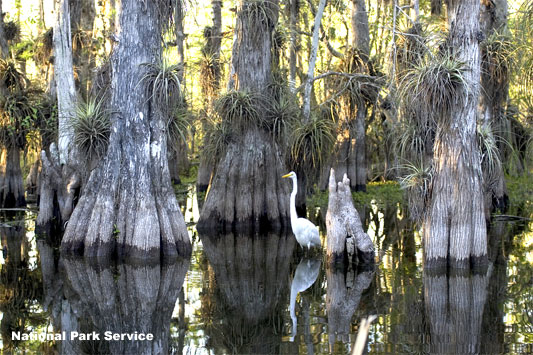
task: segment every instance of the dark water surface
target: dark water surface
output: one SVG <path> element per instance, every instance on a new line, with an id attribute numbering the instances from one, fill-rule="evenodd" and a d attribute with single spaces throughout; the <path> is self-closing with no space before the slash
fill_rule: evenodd
<path id="1" fill-rule="evenodd" d="M 450 275 L 423 273 L 422 265 L 421 236 L 397 206 L 367 207 L 363 212 L 365 225 L 374 241 L 378 262 L 375 267 L 350 270 L 324 268 L 322 255 L 304 255 L 292 235 L 249 235 L 198 236 L 194 228 L 198 209 L 192 193 L 183 204 L 194 248 L 191 260 L 178 260 L 161 265 L 96 265 L 77 259 L 60 258 L 57 246 L 36 238 L 33 233 L 35 212 L 29 211 L 3 217 L 0 232 L 3 250 L 0 275 L 1 353 L 128 354 L 249 354 L 349 354 L 361 319 L 375 313 L 378 317 L 371 327 L 366 349 L 368 353 L 533 354 L 533 237 L 531 220 L 495 221 L 490 228 L 490 267 L 476 274 L 456 273 Z M 99 340 L 12 340 L 12 332 L 49 336 L 62 331 L 101 335 Z M 153 335 L 153 340 L 103 340 L 106 331 L 112 334 Z M 314 219 L 316 223 L 324 224 L 318 211 Z"/>

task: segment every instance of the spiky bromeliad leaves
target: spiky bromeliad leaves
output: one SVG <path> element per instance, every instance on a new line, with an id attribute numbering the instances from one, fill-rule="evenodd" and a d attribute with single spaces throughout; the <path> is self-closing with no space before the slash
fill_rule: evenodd
<path id="1" fill-rule="evenodd" d="M 451 53 L 441 53 L 426 58 L 422 63 L 407 71 L 400 84 L 399 96 L 403 99 L 405 105 L 420 105 L 437 120 L 445 121 L 449 116 L 450 109 L 465 98 L 468 91 L 469 85 L 465 80 L 464 73 L 467 69 L 466 63 L 460 61 Z"/>
<path id="2" fill-rule="evenodd" d="M 515 47 L 510 36 L 510 35 L 495 31 L 481 44 L 482 54 L 482 73 L 489 76 L 493 82 L 497 82 L 500 86 L 507 82 L 508 82 L 510 71 L 514 64 L 514 57 Z M 499 90 L 504 90 L 504 88 L 499 88 Z"/>
<path id="3" fill-rule="evenodd" d="M 0 77 L 3 81 L 9 91 L 14 92 L 27 90 L 29 82 L 22 72 L 19 71 L 18 66 L 16 62 L 12 60 L 8 60 L 0 59 Z"/>
<path id="4" fill-rule="evenodd" d="M 216 111 L 223 121 L 230 125 L 238 132 L 244 132 L 252 126 L 263 127 L 266 123 L 264 113 L 266 106 L 266 101 L 264 97 L 256 93 L 251 93 L 244 91 L 231 90 L 216 101 L 215 106 Z"/>
<path id="5" fill-rule="evenodd" d="M 106 151 L 109 139 L 111 123 L 110 120 L 110 112 L 104 106 L 103 100 L 91 98 L 86 102 L 80 100 L 76 108 L 75 115 L 71 122 L 74 133 L 74 142 L 78 147 L 80 152 L 90 161 L 95 157 L 98 158 L 102 157 Z"/>
<path id="6" fill-rule="evenodd" d="M 335 142 L 335 131 L 336 127 L 333 121 L 326 116 L 320 115 L 312 115 L 310 121 L 303 121 L 297 120 L 292 123 L 290 130 L 289 142 L 291 149 L 291 159 L 304 165 L 315 168 L 321 166 L 322 161 L 326 158 L 326 154 L 331 150 Z"/>
<path id="7" fill-rule="evenodd" d="M 147 63 L 143 64 L 146 68 L 146 72 L 139 82 L 145 85 L 147 94 L 150 100 L 160 109 L 162 113 L 169 117 L 176 106 L 182 98 L 182 95 L 180 85 L 180 76 L 183 69 L 180 64 L 170 64 L 167 60 L 163 60 L 157 63 Z"/>
<path id="8" fill-rule="evenodd" d="M 35 120 L 38 115 L 38 113 L 32 102 L 28 91 L 17 91 L 8 94 L 0 100 L 0 142 L 4 147 L 15 146 L 21 149 L 26 145 L 26 134 L 33 128 Z"/>

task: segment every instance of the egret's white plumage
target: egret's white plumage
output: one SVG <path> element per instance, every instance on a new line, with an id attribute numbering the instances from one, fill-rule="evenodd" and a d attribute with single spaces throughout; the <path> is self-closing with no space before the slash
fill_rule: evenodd
<path id="1" fill-rule="evenodd" d="M 308 220 L 304 218 L 299 218 L 296 213 L 295 200 L 297 192 L 297 176 L 293 171 L 283 176 L 283 178 L 291 178 L 293 182 L 293 190 L 290 197 L 290 212 L 291 224 L 292 230 L 298 242 L 303 248 L 320 247 L 321 243 L 318 230 L 314 224 Z"/>

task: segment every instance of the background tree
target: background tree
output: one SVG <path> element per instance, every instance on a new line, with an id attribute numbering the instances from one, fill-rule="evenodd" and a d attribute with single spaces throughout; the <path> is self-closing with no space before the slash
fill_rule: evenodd
<path id="1" fill-rule="evenodd" d="M 112 58 L 111 129 L 107 153 L 92 172 L 69 222 L 62 241 L 62 249 L 69 252 L 82 253 L 86 256 L 105 257 L 114 254 L 128 258 L 156 259 L 190 253 L 190 244 L 184 221 L 171 185 L 166 152 L 167 148 L 165 129 L 173 107 L 179 99 L 179 80 L 174 71 L 162 71 L 161 66 L 155 63 L 161 62 L 161 30 L 170 5 L 165 2 L 140 2 L 132 0 L 125 0 L 120 3 L 120 23 L 117 34 L 118 41 Z"/>
<path id="2" fill-rule="evenodd" d="M 272 33 L 277 22 L 279 9 L 277 0 L 254 1 L 244 0 L 238 4 L 229 85 L 230 90 L 219 102 L 219 112 L 224 123 L 230 125 L 237 134 L 232 135 L 214 174 L 211 185 L 198 222 L 198 227 L 204 229 L 214 225 L 228 228 L 241 226 L 246 228 L 257 226 L 263 221 L 266 228 L 278 228 L 288 221 L 288 184 L 283 184 L 280 179 L 285 170 L 278 144 L 273 139 L 267 127 L 271 123 L 265 113 L 269 85 L 272 81 L 271 53 L 272 47 Z"/>

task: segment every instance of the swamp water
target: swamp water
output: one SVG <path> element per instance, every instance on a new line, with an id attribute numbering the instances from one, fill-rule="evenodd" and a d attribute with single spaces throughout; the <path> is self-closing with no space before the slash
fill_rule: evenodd
<path id="1" fill-rule="evenodd" d="M 367 353 L 411 354 L 432 353 L 533 354 L 533 247 L 532 222 L 527 220 L 495 221 L 490 228 L 490 267 L 485 272 L 445 275 L 422 272 L 421 237 L 398 206 L 372 206 L 363 211 L 365 226 L 374 241 L 378 261 L 373 269 L 343 270 L 325 268 L 321 256 L 304 255 L 292 235 L 266 235 L 256 236 L 230 235 L 211 237 L 199 236 L 193 227 L 199 211 L 193 191 L 181 202 L 193 244 L 191 260 L 179 260 L 162 265 L 98 265 L 60 256 L 57 247 L 35 237 L 33 233 L 35 214 L 31 209 L 3 219 L 0 228 L 2 247 L 0 279 L 1 353 L 56 354 L 160 354 L 164 353 L 177 354 L 348 354 L 353 346 L 361 318 L 374 314 L 378 316 L 371 327 L 366 348 Z M 67 336 L 67 340 L 12 339 L 12 331 L 43 336 L 72 331 L 84 334 L 100 334 L 99 339 L 81 341 Z M 106 330 L 110 334 L 137 336 L 151 334 L 154 340 L 104 340 Z M 313 218 L 325 230 L 322 216 L 318 211 Z"/>

